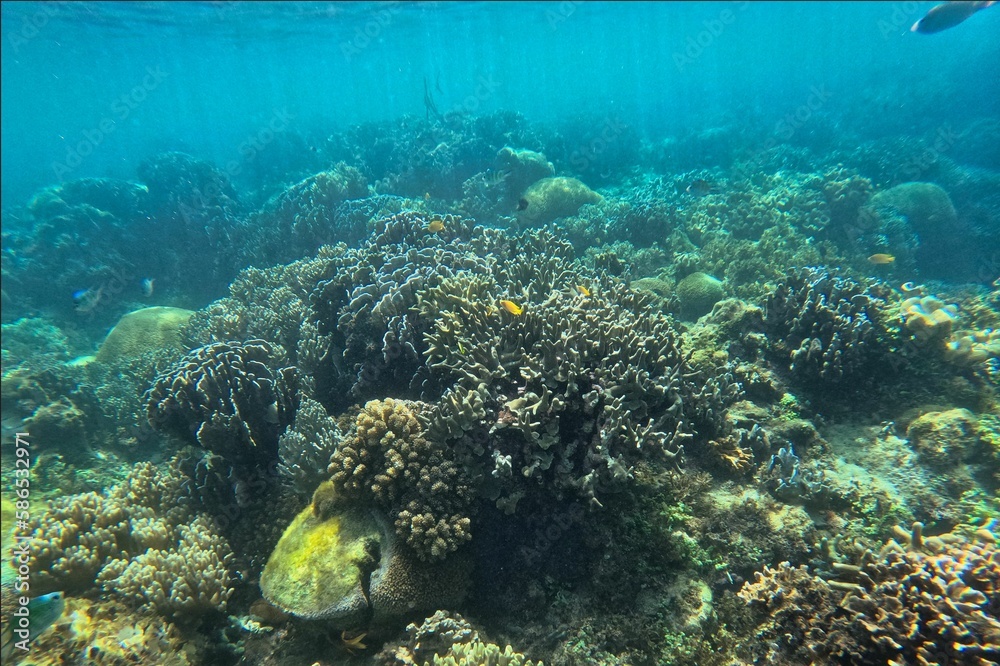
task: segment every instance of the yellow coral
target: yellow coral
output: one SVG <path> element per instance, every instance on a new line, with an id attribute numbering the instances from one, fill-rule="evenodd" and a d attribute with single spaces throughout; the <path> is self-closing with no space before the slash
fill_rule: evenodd
<path id="1" fill-rule="evenodd" d="M 901 306 L 906 329 L 922 340 L 943 340 L 951 334 L 953 324 L 958 315 L 958 306 L 953 304 L 946 305 L 940 300 L 933 296 L 914 296 L 904 300 Z"/>

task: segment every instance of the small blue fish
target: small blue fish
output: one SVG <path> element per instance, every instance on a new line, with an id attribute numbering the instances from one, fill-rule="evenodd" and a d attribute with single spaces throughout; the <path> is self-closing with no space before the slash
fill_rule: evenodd
<path id="1" fill-rule="evenodd" d="M 151 278 L 144 278 L 141 282 L 141 287 L 143 295 L 147 298 L 152 297 L 154 290 L 154 285 L 155 279 Z"/>
<path id="2" fill-rule="evenodd" d="M 76 311 L 83 313 L 92 311 L 100 302 L 103 296 L 103 286 L 96 289 L 90 288 L 73 291 L 72 298 Z"/>
<path id="3" fill-rule="evenodd" d="M 55 592 L 33 598 L 27 604 L 27 616 L 29 625 L 27 629 L 15 628 L 16 617 L 5 617 L 0 650 L 0 658 L 5 664 L 16 647 L 21 654 L 26 650 L 28 644 L 58 620 L 62 615 L 65 609 L 65 598 L 63 592 Z M 11 594 L 17 594 L 11 590 Z"/>

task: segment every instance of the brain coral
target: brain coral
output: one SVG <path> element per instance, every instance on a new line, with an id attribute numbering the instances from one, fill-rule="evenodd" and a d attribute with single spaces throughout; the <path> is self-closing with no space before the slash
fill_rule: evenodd
<path id="1" fill-rule="evenodd" d="M 577 179 L 565 177 L 552 177 L 538 180 L 525 191 L 522 197 L 523 201 L 519 207 L 518 218 L 522 223 L 539 226 L 546 224 L 558 218 L 574 215 L 584 204 L 596 204 L 604 198 L 591 190 L 583 183 Z"/>
<path id="2" fill-rule="evenodd" d="M 106 363 L 111 363 L 120 358 L 137 356 L 144 352 L 162 349 L 181 349 L 180 329 L 187 321 L 193 313 L 189 310 L 169 307 L 151 307 L 131 312 L 122 317 L 101 345 L 96 355 L 97 360 Z"/>

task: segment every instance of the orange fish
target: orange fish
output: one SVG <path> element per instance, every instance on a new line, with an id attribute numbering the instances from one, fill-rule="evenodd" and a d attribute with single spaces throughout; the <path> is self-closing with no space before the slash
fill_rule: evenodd
<path id="1" fill-rule="evenodd" d="M 508 300 L 501 300 L 500 305 L 507 311 L 511 314 L 515 316 L 520 316 L 523 312 L 523 308 L 512 301 Z"/>
<path id="2" fill-rule="evenodd" d="M 591 291 L 585 286 L 581 285 L 577 285 L 576 288 L 580 295 L 587 297 L 591 297 Z"/>
<path id="3" fill-rule="evenodd" d="M 438 233 L 444 230 L 445 226 L 443 220 L 438 217 L 434 217 L 427 226 L 427 230 L 434 233 Z"/>
<path id="4" fill-rule="evenodd" d="M 893 255 L 882 253 L 876 253 L 867 258 L 870 263 L 880 265 L 889 264 L 895 261 L 895 257 Z"/>

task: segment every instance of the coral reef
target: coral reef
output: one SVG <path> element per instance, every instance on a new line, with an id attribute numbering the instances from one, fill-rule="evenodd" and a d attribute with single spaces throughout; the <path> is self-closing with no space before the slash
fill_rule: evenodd
<path id="1" fill-rule="evenodd" d="M 418 560 L 409 550 L 401 547 L 387 520 L 377 510 L 361 506 L 340 495 L 329 481 L 317 489 L 311 504 L 298 515 L 285 531 L 267 562 L 261 577 L 261 591 L 269 602 L 286 611 L 305 618 L 321 618 L 346 626 L 385 621 L 412 611 L 459 602 L 464 595 L 468 573 L 467 559 L 453 557 L 442 563 L 429 564 Z"/>
<path id="2" fill-rule="evenodd" d="M 960 538 L 923 540 L 917 530 L 905 549 L 892 541 L 879 557 L 869 553 L 860 565 L 834 565 L 838 579 L 828 581 L 809 573 L 807 567 L 791 567 L 787 562 L 774 569 L 767 567 L 738 593 L 767 619 L 760 626 L 755 656 L 770 663 L 805 664 L 831 660 L 845 664 L 898 663 L 949 664 L 986 664 L 1000 653 L 998 640 L 997 595 L 1000 588 L 1000 559 L 994 539 L 970 542 Z"/>
<path id="3" fill-rule="evenodd" d="M 536 181 L 523 193 L 521 202 L 518 207 L 518 219 L 522 224 L 530 226 L 542 226 L 556 219 L 573 215 L 584 205 L 599 203 L 603 198 L 577 179 L 565 177 L 550 177 Z"/>
<path id="4" fill-rule="evenodd" d="M 391 399 L 368 402 L 357 418 L 352 432 L 345 437 L 332 456 L 328 471 L 335 486 L 345 497 L 362 500 L 379 506 L 393 517 L 397 535 L 423 559 L 440 560 L 471 538 L 469 514 L 474 493 L 465 469 L 451 458 L 440 440 L 426 438 L 413 406 Z"/>
<path id="5" fill-rule="evenodd" d="M 800 377 L 834 383 L 844 381 L 863 373 L 865 367 L 882 354 L 885 335 L 881 327 L 879 312 L 884 306 L 886 295 L 874 285 L 864 286 L 852 280 L 836 277 L 821 269 L 810 268 L 792 272 L 777 285 L 767 300 L 765 320 L 777 353 L 787 356 L 790 370 Z"/>
<path id="6" fill-rule="evenodd" d="M 271 369 L 270 365 L 277 360 L 267 342 L 252 340 L 242 344 L 217 343 L 193 350 L 168 372 L 159 376 L 144 397 L 151 426 L 197 441 L 204 448 L 236 461 L 265 464 L 277 456 L 278 434 L 292 421 L 295 409 L 294 388 L 294 368 Z"/>
<path id="7" fill-rule="evenodd" d="M 58 589 L 71 593 L 87 591 L 96 584 L 112 595 L 134 606 L 169 614 L 185 614 L 224 610 L 231 591 L 228 568 L 232 554 L 226 541 L 215 533 L 213 523 L 204 516 L 193 514 L 187 502 L 183 477 L 175 465 L 162 472 L 150 463 L 138 463 L 126 481 L 103 494 L 91 493 L 63 497 L 52 501 L 47 511 L 31 516 L 25 533 L 31 537 L 29 555 L 33 590 L 42 593 Z"/>

